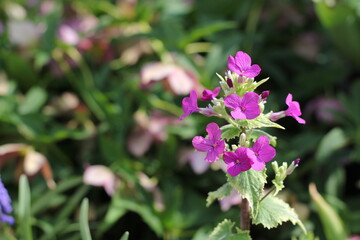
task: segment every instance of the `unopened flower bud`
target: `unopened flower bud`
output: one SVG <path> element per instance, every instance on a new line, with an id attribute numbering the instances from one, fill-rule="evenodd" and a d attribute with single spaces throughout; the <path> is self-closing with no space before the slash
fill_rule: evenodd
<path id="1" fill-rule="evenodd" d="M 292 162 L 288 169 L 286 170 L 286 174 L 289 175 L 293 172 L 298 165 L 300 161 L 300 158 L 297 158 L 296 160 Z"/>
<path id="2" fill-rule="evenodd" d="M 240 146 L 245 147 L 246 145 L 246 134 L 245 133 L 241 133 L 240 136 L 239 142 Z"/>

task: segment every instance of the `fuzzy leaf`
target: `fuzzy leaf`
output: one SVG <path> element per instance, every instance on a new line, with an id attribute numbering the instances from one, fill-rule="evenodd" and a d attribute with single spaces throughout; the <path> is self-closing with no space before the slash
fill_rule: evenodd
<path id="1" fill-rule="evenodd" d="M 241 173 L 237 177 L 232 177 L 228 174 L 228 181 L 232 187 L 238 191 L 241 196 L 249 201 L 249 205 L 251 209 L 251 213 L 253 217 L 256 216 L 259 206 L 259 202 L 263 192 L 264 186 L 266 182 L 266 175 L 265 171 L 256 171 L 252 169 Z"/>
<path id="2" fill-rule="evenodd" d="M 253 223 L 259 225 L 257 224 L 262 224 L 264 227 L 269 229 L 274 228 L 280 225 L 284 222 L 291 221 L 294 225 L 298 224 L 306 234 L 305 229 L 294 210 L 287 203 L 280 199 L 276 197 L 272 196 L 267 196 L 264 200 L 259 203 L 259 209 L 258 213 L 254 219 L 253 217 Z"/>
<path id="3" fill-rule="evenodd" d="M 252 129 L 266 127 L 273 127 L 282 129 L 286 129 L 280 125 L 276 123 L 271 121 L 265 114 L 260 114 L 257 118 L 249 120 L 250 119 L 238 120 L 236 121 L 240 126 L 248 129 Z"/>
<path id="4" fill-rule="evenodd" d="M 240 135 L 241 129 L 233 126 L 234 125 L 229 124 L 221 127 L 222 134 L 222 138 L 228 140 L 229 140 L 236 137 Z"/>
<path id="5" fill-rule="evenodd" d="M 235 223 L 227 219 L 224 220 L 224 221 L 218 224 L 210 235 L 208 239 L 209 240 L 251 240 L 251 238 L 248 231 L 242 231 L 238 229 L 237 228 L 237 233 L 233 233 L 232 230 L 235 224 Z"/>
<path id="6" fill-rule="evenodd" d="M 220 200 L 225 197 L 228 196 L 232 195 L 231 194 L 232 187 L 227 183 L 226 183 L 215 191 L 211 192 L 208 193 L 208 196 L 206 200 L 206 206 L 209 207 L 216 199 Z"/>

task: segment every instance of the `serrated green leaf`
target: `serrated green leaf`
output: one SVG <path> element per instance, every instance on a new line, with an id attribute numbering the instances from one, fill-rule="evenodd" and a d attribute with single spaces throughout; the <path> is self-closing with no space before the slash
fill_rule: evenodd
<path id="1" fill-rule="evenodd" d="M 231 195 L 232 187 L 227 183 L 223 185 L 215 191 L 211 192 L 208 193 L 208 196 L 206 200 L 206 206 L 209 207 L 216 199 L 220 200 L 225 197 Z"/>
<path id="2" fill-rule="evenodd" d="M 291 221 L 294 225 L 297 224 L 302 228 L 305 233 L 306 231 L 304 227 L 294 210 L 287 203 L 280 199 L 276 197 L 269 195 L 264 199 L 260 202 L 259 207 L 258 213 L 254 219 L 253 217 L 253 223 L 257 225 L 261 223 L 264 227 L 269 229 L 274 228 L 280 225 L 284 222 Z"/>
<path id="3" fill-rule="evenodd" d="M 242 231 L 238 229 L 237 228 L 237 233 L 233 233 L 233 230 L 235 223 L 227 219 L 224 220 L 224 221 L 218 224 L 210 235 L 208 239 L 209 240 L 251 240 L 251 238 L 248 231 Z"/>
<path id="4" fill-rule="evenodd" d="M 222 132 L 222 138 L 228 140 L 229 140 L 236 137 L 240 135 L 241 131 L 242 130 L 238 128 L 233 126 L 232 124 L 227 124 L 229 125 L 225 125 L 220 128 Z"/>
<path id="5" fill-rule="evenodd" d="M 232 187 L 238 191 L 242 196 L 244 198 L 248 199 L 250 208 L 251 208 L 251 213 L 253 217 L 256 215 L 258 210 L 260 199 L 262 195 L 265 183 L 266 183 L 266 175 L 265 171 L 256 171 L 252 169 L 241 173 L 237 177 L 232 177 L 228 174 L 228 181 Z"/>
<path id="6" fill-rule="evenodd" d="M 261 128 L 266 127 L 273 127 L 275 128 L 286 129 L 280 125 L 276 123 L 271 121 L 265 114 L 260 114 L 257 118 L 249 120 L 249 119 L 240 120 L 236 120 L 236 121 L 239 125 L 240 126 L 249 129 Z"/>

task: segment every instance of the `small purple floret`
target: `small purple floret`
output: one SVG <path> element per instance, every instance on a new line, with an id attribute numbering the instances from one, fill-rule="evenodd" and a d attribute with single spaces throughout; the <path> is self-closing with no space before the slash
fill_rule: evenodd
<path id="1" fill-rule="evenodd" d="M 252 164 L 256 161 L 256 157 L 253 151 L 248 148 L 242 147 L 240 147 L 235 150 L 235 152 L 225 152 L 223 158 L 224 161 L 227 165 L 227 171 L 230 175 L 234 177 L 238 175 L 242 172 L 246 171 L 250 169 Z"/>
<path id="2" fill-rule="evenodd" d="M 186 117 L 191 114 L 195 112 L 198 112 L 199 110 L 197 102 L 197 94 L 193 89 L 190 93 L 190 97 L 185 97 L 182 101 L 182 106 L 184 113 L 180 118 L 180 120 L 184 119 Z"/>
<path id="3" fill-rule="evenodd" d="M 260 74 L 261 69 L 258 64 L 251 65 L 251 59 L 249 55 L 241 51 L 240 51 L 236 53 L 235 59 L 233 56 L 229 56 L 228 59 L 228 67 L 231 71 L 236 73 L 241 76 L 246 76 L 244 77 L 253 78 Z"/>
<path id="4" fill-rule="evenodd" d="M 221 131 L 219 127 L 216 123 L 209 123 L 206 128 L 206 130 L 208 134 L 208 139 L 206 139 L 200 136 L 197 136 L 193 138 L 192 143 L 195 149 L 202 152 L 207 152 L 207 154 L 204 160 L 210 162 L 214 162 L 219 159 L 220 155 L 224 152 L 225 148 L 225 141 L 221 139 Z"/>
<path id="5" fill-rule="evenodd" d="M 288 94 L 287 98 L 286 99 L 286 104 L 288 105 L 288 109 L 284 111 L 286 116 L 290 116 L 294 118 L 297 122 L 301 124 L 305 124 L 306 122 L 305 120 L 299 117 L 300 116 L 302 115 L 299 103 L 296 101 L 292 101 L 293 96 L 291 95 L 293 94 Z"/>
<path id="6" fill-rule="evenodd" d="M 257 170 L 255 171 L 260 171 L 265 168 L 265 163 L 270 161 L 274 158 L 276 154 L 276 150 L 271 145 L 270 147 L 269 139 L 265 136 L 260 136 L 254 144 L 252 150 L 254 153 L 256 157 L 256 159 L 252 165 L 252 169 Z"/>
<path id="7" fill-rule="evenodd" d="M 216 87 L 213 91 L 209 90 L 204 90 L 203 93 L 203 97 L 199 100 L 206 101 L 210 101 L 218 96 L 218 95 L 220 91 L 220 87 Z"/>
<path id="8" fill-rule="evenodd" d="M 234 110 L 230 112 L 232 117 L 235 119 L 253 119 L 259 116 L 261 112 L 260 110 L 259 101 L 260 100 L 259 95 L 253 92 L 249 92 L 244 94 L 242 98 L 237 95 L 233 94 L 232 94 L 228 96 L 224 99 L 225 106 L 233 109 Z"/>

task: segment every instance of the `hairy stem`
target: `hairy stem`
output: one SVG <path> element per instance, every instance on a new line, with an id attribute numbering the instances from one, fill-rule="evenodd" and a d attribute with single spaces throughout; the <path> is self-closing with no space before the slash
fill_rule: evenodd
<path id="1" fill-rule="evenodd" d="M 249 231 L 250 229 L 250 212 L 249 203 L 247 199 L 243 197 L 241 205 L 240 222 L 240 229 L 244 231 Z"/>

